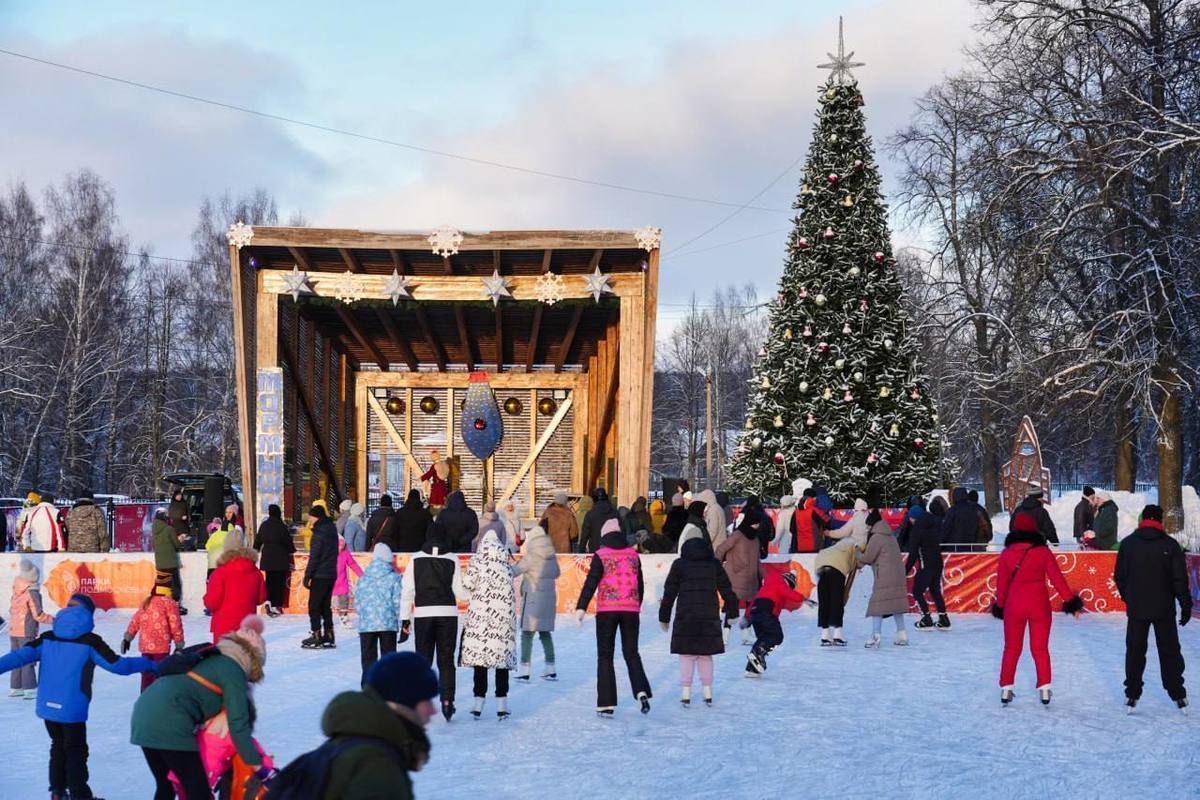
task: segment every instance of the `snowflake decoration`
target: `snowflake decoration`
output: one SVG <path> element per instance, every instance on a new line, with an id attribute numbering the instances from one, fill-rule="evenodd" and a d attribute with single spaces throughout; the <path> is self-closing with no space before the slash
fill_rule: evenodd
<path id="1" fill-rule="evenodd" d="M 539 276 L 536 286 L 537 299 L 544 304 L 552 305 L 564 299 L 564 283 L 562 275 L 548 272 Z"/>
<path id="2" fill-rule="evenodd" d="M 284 273 L 283 278 L 285 286 L 285 293 L 292 295 L 294 302 L 298 302 L 298 298 L 301 293 L 312 293 L 312 289 L 308 287 L 309 277 L 306 272 L 302 272 L 294 264 L 293 269 L 290 273 Z"/>
<path id="3" fill-rule="evenodd" d="M 1093 566 L 1089 566 L 1088 569 L 1088 574 L 1093 575 L 1097 574 L 1097 569 Z"/>
<path id="4" fill-rule="evenodd" d="M 349 304 L 363 298 L 363 291 L 354 272 L 347 270 L 334 282 L 333 291 L 333 295 L 343 303 Z"/>
<path id="5" fill-rule="evenodd" d="M 443 226 L 434 230 L 427 239 L 431 246 L 433 254 L 445 257 L 457 254 L 463 241 L 463 234 L 457 230 L 448 226 Z"/>
<path id="6" fill-rule="evenodd" d="M 662 236 L 662 229 L 654 226 L 646 226 L 635 231 L 634 235 L 640 247 L 647 251 L 651 251 L 660 247 Z"/>
<path id="7" fill-rule="evenodd" d="M 227 236 L 229 244 L 235 246 L 240 250 L 243 247 L 250 244 L 254 234 L 253 228 L 240 221 L 229 226 Z"/>
<path id="8" fill-rule="evenodd" d="M 406 298 L 411 299 L 411 295 L 409 289 L 410 281 L 407 277 L 399 275 L 397 270 L 394 270 L 385 283 L 383 290 L 384 295 L 392 300 L 394 306 L 397 306 L 399 298 Z"/>
<path id="9" fill-rule="evenodd" d="M 504 296 L 513 297 L 508 288 L 507 281 L 504 277 L 499 275 L 498 271 L 494 270 L 493 275 L 482 279 L 484 286 L 483 294 L 486 299 L 492 300 L 494 306 L 498 306 L 499 299 Z"/>
<path id="10" fill-rule="evenodd" d="M 609 276 L 600 272 L 599 266 L 591 275 L 585 276 L 586 292 L 592 295 L 597 304 L 604 293 L 613 293 Z"/>

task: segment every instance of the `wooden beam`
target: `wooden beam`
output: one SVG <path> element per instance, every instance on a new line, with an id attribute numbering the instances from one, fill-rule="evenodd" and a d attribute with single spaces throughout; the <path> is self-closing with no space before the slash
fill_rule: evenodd
<path id="1" fill-rule="evenodd" d="M 633 230 L 512 230 L 511 231 L 463 232 L 463 240 L 459 247 L 460 251 L 574 249 L 642 249 Z M 252 246 L 257 247 L 305 247 L 408 250 L 430 252 L 428 232 L 389 233 L 369 230 L 268 226 L 255 226 Z"/>
<path id="2" fill-rule="evenodd" d="M 596 437 L 593 443 L 593 453 L 590 470 L 590 480 L 594 481 L 599 472 L 606 454 L 606 442 L 608 433 L 611 428 L 616 407 L 619 382 L 619 365 L 621 361 L 619 351 L 614 356 L 614 362 L 605 392 L 603 410 L 599 420 Z"/>
<path id="3" fill-rule="evenodd" d="M 561 372 L 566 359 L 575 338 L 585 307 L 581 304 L 575 307 L 574 312 L 566 333 L 561 343 L 560 348 L 555 360 L 554 369 L 556 373 Z"/>
<path id="4" fill-rule="evenodd" d="M 335 471 L 333 462 L 328 449 L 325 435 L 315 413 L 314 406 L 309 390 L 299 379 L 297 371 L 297 362 L 288 342 L 281 341 L 280 353 L 288 368 L 288 373 L 292 380 L 293 386 L 312 433 L 312 438 L 316 446 L 325 472 L 333 488 L 337 505 L 345 495 Z M 298 502 L 301 498 L 295 498 L 294 502 Z"/>
<path id="5" fill-rule="evenodd" d="M 646 373 L 644 367 L 644 355 L 645 311 L 642 298 L 622 298 L 619 323 L 619 350 L 627 356 L 619 359 L 619 375 L 617 465 L 618 472 L 617 485 L 620 504 L 628 506 L 648 489 L 639 483 L 641 477 L 642 445 L 647 439 L 646 432 L 650 426 L 649 415 L 644 407 Z"/>
<path id="6" fill-rule="evenodd" d="M 599 268 L 604 252 L 602 249 L 597 249 L 593 252 L 588 269 L 588 274 L 592 274 Z"/>
<path id="7" fill-rule="evenodd" d="M 495 318 L 495 370 L 498 374 L 503 371 L 503 312 L 501 307 L 497 305 L 494 310 Z"/>
<path id="8" fill-rule="evenodd" d="M 278 367 L 278 295 L 259 292 L 256 297 L 256 319 L 255 332 L 256 354 L 256 368 L 271 367 Z"/>
<path id="9" fill-rule="evenodd" d="M 406 442 L 412 440 L 413 406 L 413 389 L 410 387 L 404 390 L 405 412 L 404 416 L 405 426 L 404 437 Z M 407 469 L 405 472 L 405 484 L 404 489 L 406 497 L 413 487 L 413 483 L 420 473 L 414 474 L 413 470 Z"/>
<path id="10" fill-rule="evenodd" d="M 453 308 L 459 337 L 463 350 L 464 361 L 468 372 L 473 371 L 475 366 L 476 361 L 473 350 L 472 340 L 468 337 L 463 310 L 461 306 L 455 305 Z"/>
<path id="11" fill-rule="evenodd" d="M 387 371 L 390 367 L 390 363 L 375 344 L 373 340 L 367 336 L 359 325 L 352 312 L 346 309 L 343 305 L 339 304 L 336 309 L 338 315 L 349 330 L 357 342 L 374 358 L 381 369 Z"/>
<path id="12" fill-rule="evenodd" d="M 483 300 L 482 285 L 478 276 L 462 275 L 427 275 L 415 280 L 410 292 L 414 300 L 432 302 L 479 302 Z M 308 286 L 313 292 L 306 296 L 339 297 L 342 285 L 348 282 L 364 297 L 383 297 L 385 284 L 390 275 L 364 273 L 347 276 L 342 272 L 330 272 L 310 271 Z M 645 278 L 643 272 L 608 273 L 613 293 L 607 297 L 642 296 Z M 505 275 L 513 302 L 539 302 L 537 284 L 541 275 Z M 592 295 L 587 292 L 583 275 L 564 275 L 563 299 L 593 301 Z M 285 284 L 285 278 L 291 270 L 260 269 L 264 291 L 279 294 L 290 294 Z"/>
<path id="13" fill-rule="evenodd" d="M 578 372 L 572 396 L 576 398 L 574 414 L 574 429 L 573 433 L 570 490 L 573 494 L 581 494 L 585 492 L 587 464 L 589 397 L 588 387 L 590 375 Z"/>
<path id="14" fill-rule="evenodd" d="M 418 476 L 422 472 L 412 453 L 406 440 L 400 433 L 373 392 L 369 391 L 365 393 L 370 408 L 374 410 L 386 432 L 405 458 L 410 470 L 414 470 Z"/>
<path id="15" fill-rule="evenodd" d="M 429 390 L 450 388 L 465 389 L 469 384 L 469 372 L 448 372 L 444 373 L 396 371 L 392 372 L 356 371 L 355 376 L 359 392 L 369 388 L 413 388 L 417 390 Z M 506 372 L 489 376 L 489 382 L 497 391 L 538 389 L 574 389 L 580 373 L 565 373 L 557 374 L 546 372 L 533 373 L 515 372 Z"/>
<path id="16" fill-rule="evenodd" d="M 358 494 L 358 501 L 367 506 L 369 496 L 369 482 L 368 478 L 369 466 L 368 433 L 368 406 L 366 402 L 359 402 L 364 395 L 371 390 L 364 387 L 362 379 L 364 374 L 356 371 L 354 377 L 354 384 L 353 394 L 355 401 L 355 439 L 356 483 Z"/>
<path id="17" fill-rule="evenodd" d="M 338 248 L 338 251 L 343 261 L 346 265 L 349 271 L 356 273 L 363 273 L 363 268 L 349 248 Z"/>
<path id="18" fill-rule="evenodd" d="M 423 305 L 417 304 L 415 308 L 418 322 L 427 343 L 433 352 L 440 373 L 445 372 L 447 359 L 445 351 L 440 342 L 434 335 L 429 321 L 427 312 Z"/>
<path id="19" fill-rule="evenodd" d="M 571 407 L 574 398 L 569 395 L 559 406 L 557 411 L 518 470 L 510 480 L 497 502 L 503 503 L 509 499 L 557 429 Z M 538 413 L 535 407 L 532 411 L 535 415 Z"/>
<path id="20" fill-rule="evenodd" d="M 525 366 L 525 372 L 532 372 L 537 348 L 544 307 L 542 303 L 535 308 L 533 321 L 531 326 L 526 355 Z"/>
<path id="21" fill-rule="evenodd" d="M 538 439 L 537 428 L 538 414 L 537 409 L 538 389 L 531 389 L 529 411 L 530 415 L 529 438 L 530 452 L 535 451 Z M 529 511 L 527 517 L 538 519 L 536 514 L 537 500 L 537 458 L 535 457 L 529 468 L 529 477 L 528 486 L 529 490 L 528 507 Z"/>
<path id="22" fill-rule="evenodd" d="M 644 384 L 643 413 L 647 427 L 640 445 L 638 477 L 644 487 L 649 487 L 651 460 L 651 438 L 649 434 L 649 427 L 653 414 L 654 390 L 654 363 L 656 336 L 658 284 L 660 252 L 657 248 L 648 254 L 643 299 L 644 329 L 643 333 L 644 351 L 642 358 L 643 378 Z"/>
<path id="23" fill-rule="evenodd" d="M 454 270 L 453 263 L 450 256 L 443 256 L 444 271 L 446 275 L 454 275 Z"/>
<path id="24" fill-rule="evenodd" d="M 309 272 L 313 271 L 312 265 L 306 253 L 298 247 L 289 246 L 288 249 L 300 270 L 304 272 Z"/>
<path id="25" fill-rule="evenodd" d="M 392 343 L 401 353 L 410 370 L 414 372 L 418 371 L 418 362 L 416 356 L 409 343 L 401 334 L 390 314 L 385 308 L 376 307 L 376 312 Z"/>
<path id="26" fill-rule="evenodd" d="M 548 248 L 543 252 L 543 260 L 541 270 L 543 274 L 549 273 L 552 259 L 553 250 Z"/>
<path id="27" fill-rule="evenodd" d="M 251 433 L 248 381 L 245 346 L 244 316 L 243 312 L 240 252 L 235 245 L 229 244 L 234 345 L 235 388 L 238 428 L 240 439 L 239 453 L 242 475 L 244 506 L 243 511 L 247 518 L 255 519 L 256 488 L 255 469 L 256 438 L 252 438 Z"/>
<path id="28" fill-rule="evenodd" d="M 392 248 L 389 252 L 394 268 L 399 275 L 405 275 L 407 264 L 402 252 Z"/>

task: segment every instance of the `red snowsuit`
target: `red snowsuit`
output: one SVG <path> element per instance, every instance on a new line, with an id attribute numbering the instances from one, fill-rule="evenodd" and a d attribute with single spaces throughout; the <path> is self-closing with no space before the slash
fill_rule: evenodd
<path id="1" fill-rule="evenodd" d="M 1064 602 L 1075 596 L 1057 564 L 1055 555 L 1037 534 L 1026 534 L 1042 543 L 1036 544 L 1023 537 L 1005 547 L 998 560 L 996 604 L 1003 609 L 1005 643 L 1001 662 L 1000 687 L 1013 686 L 1017 664 L 1021 654 L 1027 624 L 1029 628 L 1031 654 L 1035 662 L 1038 688 L 1051 683 L 1051 665 L 1048 642 L 1051 625 L 1051 599 L 1046 580 L 1052 583 L 1059 599 Z M 1010 539 L 1022 534 L 1010 534 Z"/>
<path id="2" fill-rule="evenodd" d="M 769 572 L 765 575 L 763 584 L 754 599 L 755 602 L 761 600 L 769 600 L 772 604 L 771 613 L 777 617 L 784 611 L 793 611 L 801 607 L 806 599 L 804 595 L 789 586 L 780 573 L 776 572 Z"/>
<path id="3" fill-rule="evenodd" d="M 793 536 L 791 553 L 809 552 L 816 552 L 820 550 L 820 527 L 826 526 L 829 521 L 829 515 L 817 505 L 817 498 L 805 498 L 802 502 L 801 507 L 794 512 L 790 525 Z"/>

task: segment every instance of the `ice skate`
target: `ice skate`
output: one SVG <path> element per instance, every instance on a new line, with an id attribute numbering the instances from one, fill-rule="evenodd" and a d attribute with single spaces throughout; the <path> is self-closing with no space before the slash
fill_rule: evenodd
<path id="1" fill-rule="evenodd" d="M 442 713 L 446 722 L 449 722 L 454 715 L 456 711 L 455 705 L 453 701 L 442 701 Z"/>
<path id="2" fill-rule="evenodd" d="M 915 623 L 914 628 L 919 631 L 926 631 L 933 630 L 935 626 L 932 618 L 927 612 Z"/>
<path id="3" fill-rule="evenodd" d="M 352 623 L 348 614 L 341 614 L 339 618 L 340 618 L 341 624 L 346 627 L 350 627 Z"/>
<path id="4" fill-rule="evenodd" d="M 1043 706 L 1049 706 L 1052 695 L 1051 686 L 1048 684 L 1038 688 L 1039 697 Z"/>
<path id="5" fill-rule="evenodd" d="M 305 649 L 319 649 L 321 646 L 321 636 L 319 632 L 314 630 L 308 638 L 304 639 L 301 643 L 301 647 Z"/>
<path id="6" fill-rule="evenodd" d="M 24 699 L 29 700 L 37 700 L 38 690 L 36 689 L 29 689 L 24 691 Z"/>
<path id="7" fill-rule="evenodd" d="M 711 686 L 704 686 L 702 689 L 702 693 L 704 702 L 707 707 L 712 707 L 713 703 L 713 695 Z"/>
<path id="8" fill-rule="evenodd" d="M 11 689 L 9 697 L 24 697 L 24 689 Z"/>
<path id="9" fill-rule="evenodd" d="M 547 662 L 544 666 L 541 678 L 545 680 L 550 681 L 557 681 L 557 676 L 555 664 L 551 662 Z"/>
<path id="10" fill-rule="evenodd" d="M 752 631 L 747 628 L 741 628 L 741 644 L 744 646 L 752 646 L 754 641 Z"/>
<path id="11" fill-rule="evenodd" d="M 833 629 L 833 645 L 836 647 L 845 647 L 847 644 L 843 634 L 842 628 L 837 627 Z"/>
<path id="12" fill-rule="evenodd" d="M 281 611 L 276 608 L 270 604 L 266 604 L 266 612 L 267 616 L 271 618 L 275 618 L 281 615 Z"/>
<path id="13" fill-rule="evenodd" d="M 602 707 L 597 709 L 598 718 L 610 720 L 614 717 L 615 707 Z"/>
<path id="14" fill-rule="evenodd" d="M 1002 707 L 1008 707 L 1012 702 L 1015 695 L 1011 686 L 1006 686 L 1001 688 L 1001 699 Z"/>
<path id="15" fill-rule="evenodd" d="M 518 668 L 517 673 L 515 676 L 515 680 L 516 680 L 528 683 L 530 679 L 530 675 L 531 665 L 528 663 L 521 663 Z"/>
<path id="16" fill-rule="evenodd" d="M 1188 701 L 1186 697 L 1184 697 L 1176 700 L 1175 702 L 1177 707 L 1185 716 L 1188 715 Z"/>
<path id="17" fill-rule="evenodd" d="M 760 675 L 765 672 L 767 668 L 764 655 L 755 648 L 748 657 L 747 666 L 747 671 Z"/>
<path id="18" fill-rule="evenodd" d="M 497 715 L 498 721 L 502 722 L 508 719 L 510 715 L 507 705 L 507 698 L 497 698 L 496 702 L 497 704 Z"/>
<path id="19" fill-rule="evenodd" d="M 680 701 L 683 708 L 689 708 L 691 701 L 691 686 L 686 687 L 682 687 Z"/>
<path id="20" fill-rule="evenodd" d="M 864 647 L 868 649 L 880 649 L 881 637 L 879 634 L 872 634 L 868 641 L 864 643 Z"/>
<path id="21" fill-rule="evenodd" d="M 644 692 L 638 694 L 637 698 L 640 703 L 640 709 L 642 714 L 648 714 L 650 710 L 650 704 L 648 695 Z"/>
<path id="22" fill-rule="evenodd" d="M 935 626 L 938 631 L 950 631 L 952 627 L 950 620 L 947 614 L 942 613 L 938 615 L 938 620 Z"/>
<path id="23" fill-rule="evenodd" d="M 824 628 L 821 633 L 820 644 L 821 647 L 829 647 L 833 646 L 832 633 L 830 628 Z"/>
<path id="24" fill-rule="evenodd" d="M 470 713 L 474 719 L 479 720 L 481 716 L 485 701 L 485 698 L 475 697 L 473 703 L 473 707 Z"/>
<path id="25" fill-rule="evenodd" d="M 1125 702 L 1127 716 L 1133 714 L 1138 701 L 1138 698 L 1128 697 Z"/>
<path id="26" fill-rule="evenodd" d="M 332 649 L 336 648 L 335 640 L 332 628 L 331 628 L 325 632 L 320 641 L 320 647 L 323 649 Z"/>
<path id="27" fill-rule="evenodd" d="M 909 642 L 906 630 L 901 630 L 896 633 L 894 641 L 894 646 L 908 646 Z"/>

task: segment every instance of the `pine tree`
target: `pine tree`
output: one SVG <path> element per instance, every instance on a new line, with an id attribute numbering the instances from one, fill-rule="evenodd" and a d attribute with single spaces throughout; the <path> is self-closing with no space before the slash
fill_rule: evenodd
<path id="1" fill-rule="evenodd" d="M 926 387 L 916 342 L 907 332 L 907 317 L 900 304 L 901 286 L 896 273 L 879 176 L 862 110 L 864 103 L 857 84 L 845 71 L 846 58 L 821 90 L 819 115 L 795 207 L 798 211 L 788 243 L 788 254 L 777 297 L 770 310 L 768 334 L 751 379 L 746 425 L 730 467 L 731 485 L 738 490 L 776 496 L 789 491 L 792 478 L 803 477 L 827 488 L 834 499 L 844 503 L 866 494 L 868 487 L 877 485 L 892 501 L 942 484 L 951 463 L 943 457 L 936 413 Z"/>

